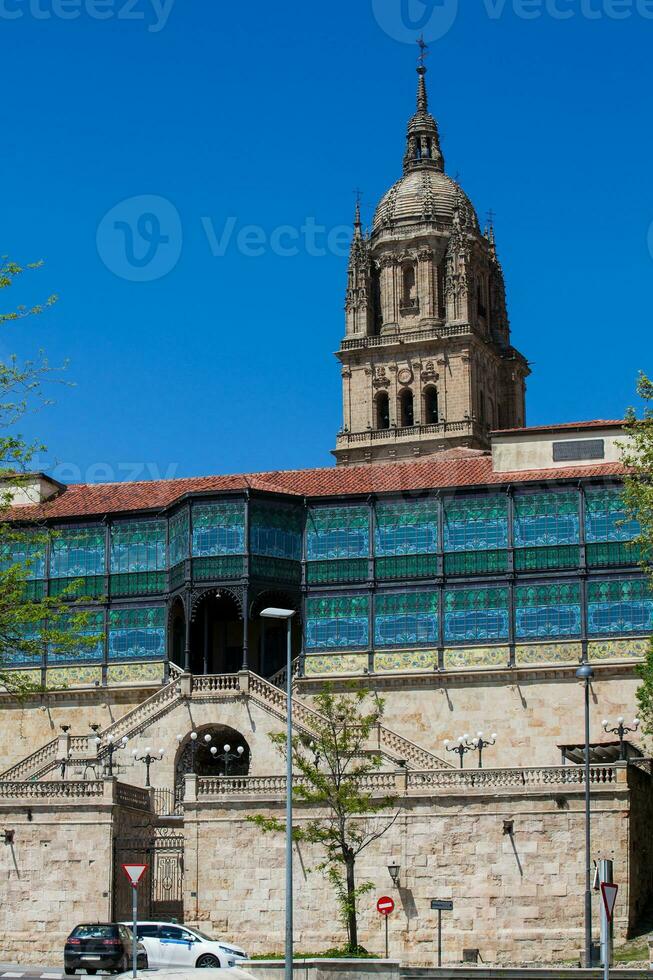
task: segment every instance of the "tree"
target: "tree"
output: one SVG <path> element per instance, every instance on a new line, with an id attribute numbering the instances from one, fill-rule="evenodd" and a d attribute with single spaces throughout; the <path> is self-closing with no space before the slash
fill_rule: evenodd
<path id="1" fill-rule="evenodd" d="M 630 438 L 623 448 L 623 461 L 630 471 L 625 481 L 624 498 L 629 515 L 639 521 L 640 533 L 635 542 L 639 549 L 643 570 L 653 579 L 653 383 L 643 372 L 638 379 L 637 392 L 644 403 L 643 413 L 639 418 L 633 408 L 627 412 L 627 431 Z M 644 733 L 653 736 L 653 640 L 651 640 L 644 664 L 639 669 L 642 683 L 637 693 Z"/>
<path id="2" fill-rule="evenodd" d="M 356 861 L 362 851 L 385 834 L 398 818 L 399 810 L 388 818 L 387 812 L 397 805 L 393 796 L 379 797 L 369 790 L 369 777 L 379 772 L 383 763 L 379 752 L 369 751 L 369 741 L 383 714 L 383 701 L 366 691 L 337 695 L 327 686 L 315 698 L 314 705 L 322 720 L 315 720 L 311 737 L 295 737 L 292 744 L 293 768 L 297 775 L 293 783 L 293 799 L 315 815 L 293 829 L 293 839 L 316 845 L 323 851 L 323 857 L 316 869 L 324 873 L 334 888 L 338 899 L 341 920 L 347 931 L 347 952 L 359 953 L 357 910 L 359 898 L 374 887 L 372 882 L 356 883 Z M 285 825 L 278 819 L 259 816 L 249 818 L 265 832 L 285 832 Z M 286 736 L 280 733 L 271 735 L 272 742 L 285 756 Z"/>
<path id="3" fill-rule="evenodd" d="M 15 659 L 24 662 L 41 655 L 46 645 L 64 654 L 84 646 L 97 644 L 99 638 L 89 632 L 90 617 L 69 601 L 80 590 L 74 581 L 60 597 L 42 596 L 32 574 L 43 558 L 48 533 L 43 524 L 31 521 L 29 527 L 18 527 L 10 522 L 15 489 L 26 482 L 36 454 L 45 447 L 28 443 L 13 428 L 34 403 L 45 404 L 44 384 L 58 373 L 40 352 L 37 360 L 21 362 L 14 354 L 0 364 L 0 683 L 8 690 L 20 696 L 42 689 L 42 685 L 9 668 Z M 40 268 L 41 262 L 22 266 L 4 257 L 0 259 L 0 289 L 9 289 L 25 273 Z M 44 303 L 28 307 L 20 306 L 0 314 L 0 327 L 42 313 L 56 302 L 56 296 L 50 296 Z"/>

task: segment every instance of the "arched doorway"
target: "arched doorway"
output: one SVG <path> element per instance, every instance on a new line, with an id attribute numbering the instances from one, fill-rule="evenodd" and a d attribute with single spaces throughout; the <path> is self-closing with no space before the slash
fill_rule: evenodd
<path id="1" fill-rule="evenodd" d="M 195 674 L 213 674 L 234 673 L 241 669 L 243 657 L 243 621 L 240 606 L 235 596 L 227 590 L 221 589 L 215 590 L 211 589 L 204 593 L 194 607 L 190 635 L 190 671 Z"/>
<path id="2" fill-rule="evenodd" d="M 235 776 L 245 776 L 249 773 L 251 754 L 249 743 L 240 732 L 226 725 L 211 725 L 200 727 L 177 738 L 179 745 L 175 765 L 175 806 L 182 804 L 184 794 L 185 776 L 193 773 L 200 777 Z"/>

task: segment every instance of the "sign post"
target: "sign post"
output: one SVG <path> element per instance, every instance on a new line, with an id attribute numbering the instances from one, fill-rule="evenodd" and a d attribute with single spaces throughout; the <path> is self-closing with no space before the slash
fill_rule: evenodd
<path id="1" fill-rule="evenodd" d="M 431 900 L 431 910 L 438 910 L 438 967 L 442 967 L 442 911 L 453 911 L 453 900 Z"/>
<path id="2" fill-rule="evenodd" d="M 394 911 L 395 907 L 394 901 L 391 897 L 383 896 L 377 902 L 377 911 L 385 918 L 385 956 L 386 960 L 389 959 L 389 941 L 388 922 L 390 914 Z"/>
<path id="3" fill-rule="evenodd" d="M 138 885 L 147 869 L 147 865 L 137 864 L 123 864 L 122 867 L 130 882 L 132 889 L 132 978 L 137 978 L 137 948 L 138 902 Z"/>
<path id="4" fill-rule="evenodd" d="M 619 886 L 613 883 L 613 862 L 609 860 L 600 860 L 599 865 L 599 875 L 601 895 L 601 946 L 605 980 L 609 980 L 609 976 L 612 956 L 613 915 Z"/>

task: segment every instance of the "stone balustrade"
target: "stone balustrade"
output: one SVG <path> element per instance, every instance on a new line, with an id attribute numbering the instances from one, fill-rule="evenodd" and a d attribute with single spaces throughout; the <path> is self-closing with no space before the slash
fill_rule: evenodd
<path id="1" fill-rule="evenodd" d="M 437 795 L 441 793 L 498 792 L 502 790 L 549 791 L 551 787 L 574 787 L 579 791 L 584 785 L 585 774 L 582 766 L 553 766 L 547 767 L 464 770 L 397 771 L 371 773 L 361 778 L 361 789 L 372 794 L 425 795 Z M 286 776 L 266 776 L 262 777 L 226 777 L 198 778 L 192 796 L 201 802 L 228 798 L 283 799 L 286 791 Z M 610 765 L 591 766 L 590 781 L 595 788 L 624 787 L 627 781 L 627 766 L 623 762 Z M 295 779 L 294 784 L 299 785 L 301 780 Z"/>
<path id="2" fill-rule="evenodd" d="M 0 782 L 0 802 L 31 801 L 56 802 L 62 800 L 78 801 L 92 798 L 96 799 L 105 797 L 105 780 L 87 780 L 86 781 L 34 782 Z"/>

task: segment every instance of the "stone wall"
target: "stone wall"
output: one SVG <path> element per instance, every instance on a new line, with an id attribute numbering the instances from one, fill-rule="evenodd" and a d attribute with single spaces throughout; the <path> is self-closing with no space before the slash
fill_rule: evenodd
<path id="1" fill-rule="evenodd" d="M 584 743 L 583 691 L 575 676 L 576 665 L 567 668 L 463 671 L 444 675 L 430 674 L 379 677 L 372 675 L 363 680 L 331 681 L 333 687 L 342 689 L 359 683 L 379 692 L 385 703 L 383 724 L 450 762 L 458 764 L 458 757 L 445 753 L 444 739 L 455 741 L 460 735 L 482 731 L 488 736 L 497 732 L 497 744 L 487 749 L 484 758 L 485 767 L 556 765 L 562 760 L 559 745 Z M 605 717 L 615 722 L 618 716 L 635 717 L 637 706 L 635 694 L 640 682 L 633 665 L 597 667 L 591 693 L 591 741 L 596 742 L 615 740 L 603 732 L 602 721 Z M 300 682 L 299 695 L 309 699 L 320 687 L 315 681 Z M 469 767 L 476 765 L 475 755 L 469 755 L 464 762 Z M 628 736 L 637 743 L 641 741 L 638 736 Z"/>
<path id="2" fill-rule="evenodd" d="M 21 791 L 17 785 L 12 795 L 4 783 L 0 797 L 0 829 L 14 830 L 13 843 L 0 844 L 0 937 L 0 959 L 24 963 L 63 962 L 63 947 L 65 939 L 75 925 L 85 921 L 111 921 L 112 911 L 114 826 L 126 827 L 138 813 L 116 803 L 116 781 L 107 780 L 76 784 L 32 784 Z"/>
<path id="3" fill-rule="evenodd" d="M 390 956 L 412 965 L 434 965 L 436 953 L 436 914 L 430 911 L 431 898 L 454 899 L 454 912 L 443 914 L 445 963 L 460 963 L 463 949 L 479 947 L 484 963 L 519 963 L 576 958 L 583 945 L 584 839 L 584 807 L 582 786 L 534 787 L 456 791 L 451 789 L 403 797 L 399 819 L 387 834 L 361 854 L 358 866 L 359 881 L 372 880 L 375 889 L 361 901 L 361 943 L 371 951 L 383 955 L 383 922 L 375 910 L 376 899 L 384 893 L 394 896 L 398 908 L 390 922 Z M 284 836 L 263 833 L 246 818 L 257 812 L 282 816 L 282 800 L 258 805 L 245 799 L 231 801 L 203 798 L 200 790 L 199 801 L 187 803 L 185 825 L 185 920 L 239 941 L 253 954 L 283 950 L 284 870 Z M 296 949 L 309 953 L 343 943 L 333 891 L 321 873 L 312 870 L 318 862 L 317 851 L 303 843 L 296 846 L 294 868 Z M 622 768 L 619 783 L 593 789 L 595 856 L 612 857 L 624 883 L 617 912 L 616 935 L 624 937 L 628 928 L 629 791 Z M 395 860 L 401 866 L 399 887 L 394 889 L 386 867 Z M 306 811 L 299 807 L 294 818 L 299 826 L 307 819 Z M 514 834 L 504 833 L 504 821 L 514 821 Z"/>

